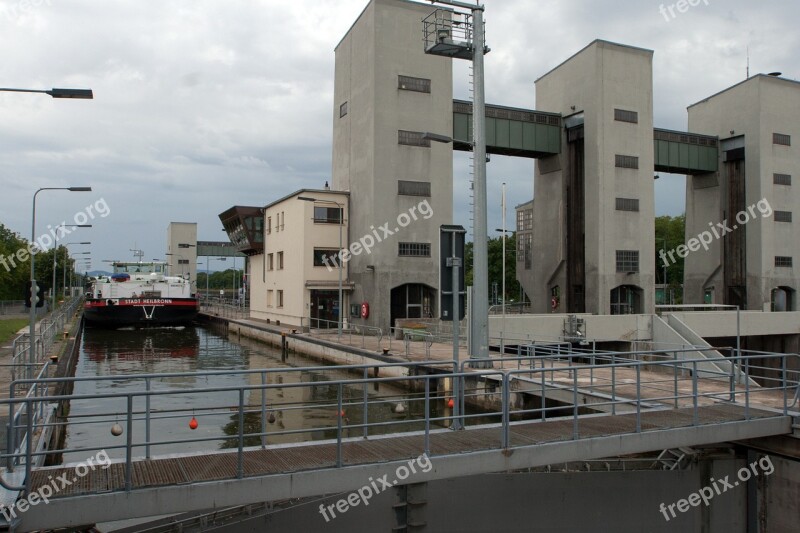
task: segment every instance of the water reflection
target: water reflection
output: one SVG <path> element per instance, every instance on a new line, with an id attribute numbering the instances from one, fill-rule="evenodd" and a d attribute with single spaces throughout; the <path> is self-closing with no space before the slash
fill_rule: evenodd
<path id="1" fill-rule="evenodd" d="M 250 385 L 295 383 L 310 382 L 315 386 L 245 391 L 244 433 L 260 433 L 265 429 L 267 444 L 336 438 L 338 386 L 326 383 L 333 380 L 358 377 L 331 367 L 323 372 L 312 372 L 191 375 L 153 379 L 149 384 L 152 391 L 176 391 L 176 394 L 150 397 L 151 442 L 164 442 L 191 438 L 220 437 L 214 441 L 155 445 L 150 448 L 153 455 L 178 452 L 205 451 L 238 446 L 239 391 L 197 392 L 197 388 L 240 387 Z M 77 377 L 112 376 L 116 379 L 76 383 L 74 394 L 120 393 L 145 390 L 145 383 L 128 376 L 146 373 L 172 373 L 319 366 L 319 362 L 296 355 L 281 360 L 280 352 L 262 344 L 244 339 L 233 342 L 217 331 L 196 327 L 127 331 L 86 329 L 76 372 Z M 110 450 L 111 446 L 124 445 L 127 435 L 116 437 L 109 432 L 115 422 L 126 428 L 126 398 L 72 400 L 66 447 L 94 446 L 105 447 L 111 457 L 124 457 L 124 449 Z M 423 402 L 408 402 L 408 394 L 396 387 L 384 383 L 370 386 L 367 392 L 371 402 L 379 397 L 387 402 L 368 405 L 370 422 L 402 421 L 422 416 Z M 343 425 L 362 423 L 364 386 L 342 387 L 344 408 Z M 135 445 L 145 442 L 145 398 L 139 397 L 133 399 L 135 415 L 132 434 Z M 422 421 L 406 427 L 369 428 L 371 433 L 424 428 Z M 85 452 L 65 453 L 65 461 L 80 461 L 92 454 Z M 261 445 L 261 436 L 245 437 L 245 446 Z M 342 436 L 362 435 L 362 428 L 349 428 Z M 144 456 L 144 446 L 136 446 L 133 456 Z M 274 432 L 304 430 L 299 433 L 278 436 Z M 188 426 L 193 416 L 199 425 L 194 431 Z M 397 402 L 403 405 L 402 412 L 396 412 Z M 267 408 L 262 415 L 262 396 Z M 268 420 L 262 429 L 262 416 Z M 432 401 L 432 408 L 442 407 Z"/>

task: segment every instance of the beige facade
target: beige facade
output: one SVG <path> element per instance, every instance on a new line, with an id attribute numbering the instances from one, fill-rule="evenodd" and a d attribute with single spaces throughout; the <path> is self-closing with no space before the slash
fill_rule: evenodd
<path id="1" fill-rule="evenodd" d="M 652 51 L 603 41 L 595 41 L 536 81 L 536 109 L 563 114 L 566 126 L 559 155 L 538 160 L 534 180 L 535 203 L 533 227 L 533 291 L 531 295 L 534 312 L 613 314 L 652 312 L 654 303 L 654 233 Z M 618 210 L 618 198 L 631 201 L 636 210 Z M 618 110 L 636 115 L 636 122 L 618 120 Z"/>
<path id="2" fill-rule="evenodd" d="M 794 190 L 800 171 L 800 153 L 796 145 L 800 132 L 800 82 L 759 74 L 688 108 L 690 130 L 720 137 L 720 169 L 718 173 L 687 178 L 686 207 L 686 240 L 711 230 L 713 237 L 707 251 L 703 248 L 689 253 L 685 259 L 685 303 L 709 303 L 738 305 L 751 310 L 797 310 L 796 292 L 800 287 L 800 274 L 792 260 L 800 258 L 800 234 L 792 217 L 800 211 L 800 196 Z M 720 229 L 718 222 L 730 228 L 730 232 Z M 717 239 L 714 231 L 725 236 Z"/>
<path id="3" fill-rule="evenodd" d="M 196 292 L 197 266 L 197 223 L 171 222 L 167 229 L 167 246 L 166 259 L 169 275 L 187 277 L 192 282 L 192 293 Z"/>
<path id="4" fill-rule="evenodd" d="M 396 318 L 438 316 L 439 258 L 439 226 L 452 223 L 453 169 L 452 145 L 422 140 L 422 132 L 429 132 L 449 136 L 453 130 L 452 60 L 423 53 L 421 19 L 433 11 L 433 6 L 401 0 L 371 0 L 336 48 L 333 118 L 333 189 L 349 191 L 354 208 L 350 226 L 353 241 L 372 235 L 376 241 L 370 252 L 354 257 L 348 265 L 354 285 L 353 302 L 369 304 L 369 318 L 352 317 L 354 323 L 388 328 Z"/>
<path id="5" fill-rule="evenodd" d="M 264 207 L 264 253 L 250 257 L 250 309 L 252 317 L 298 326 L 307 324 L 313 317 L 316 326 L 335 327 L 338 307 L 339 264 L 335 256 L 339 249 L 340 229 L 342 249 L 348 249 L 349 194 L 340 192 L 303 189 Z M 352 290 L 348 278 L 349 263 L 347 254 L 343 254 L 345 260 L 341 262 L 344 309 L 348 309 L 348 293 Z M 339 208 L 343 214 L 343 220 L 337 215 Z M 315 201 L 306 201 L 301 198 L 314 198 Z"/>

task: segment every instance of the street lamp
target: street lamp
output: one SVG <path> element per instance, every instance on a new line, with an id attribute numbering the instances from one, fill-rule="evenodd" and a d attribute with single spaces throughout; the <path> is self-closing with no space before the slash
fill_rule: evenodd
<path id="1" fill-rule="evenodd" d="M 56 294 L 56 273 L 57 261 L 56 263 L 57 255 L 57 243 L 53 250 L 52 284 L 51 292 L 52 298 L 53 308 L 55 308 Z M 62 224 L 55 226 L 55 229 L 68 227 L 75 228 L 89 228 L 93 225 L 85 224 L 77 224 L 71 225 L 65 224 Z M 65 278 L 65 265 L 64 267 L 64 278 Z M 62 278 L 62 285 L 65 280 Z"/>
<path id="2" fill-rule="evenodd" d="M 55 88 L 48 90 L 14 89 L 16 88 L 0 88 L 0 91 L 5 92 L 39 93 L 43 94 L 47 94 L 54 98 L 79 99 L 93 99 L 93 93 L 91 89 L 75 89 Z"/>
<path id="3" fill-rule="evenodd" d="M 339 257 L 337 262 L 339 271 L 338 282 L 338 303 L 339 309 L 337 315 L 337 340 L 341 343 L 342 325 L 343 299 L 342 282 L 343 261 L 341 256 L 342 250 L 342 235 L 344 212 L 344 207 L 341 203 L 331 200 L 317 199 L 310 197 L 297 196 L 297 200 L 315 203 L 326 203 L 336 205 L 339 210 Z M 311 327 L 310 322 L 308 327 Z"/>
<path id="4" fill-rule="evenodd" d="M 68 251 L 67 246 L 70 244 L 92 244 L 89 242 L 83 242 L 79 243 L 69 243 L 65 244 L 65 256 L 63 265 L 62 282 L 62 287 L 63 297 L 66 298 L 66 264 L 68 260 Z M 83 252 L 79 252 L 75 255 L 88 255 L 92 252 L 88 251 Z"/>
<path id="5" fill-rule="evenodd" d="M 35 339 L 36 311 L 36 302 L 33 300 L 38 293 L 35 277 L 35 253 L 30 254 L 31 263 L 30 268 L 31 296 L 29 335 L 29 363 L 27 375 L 28 379 L 33 379 L 33 370 L 36 363 L 36 343 Z M 72 192 L 90 192 L 92 187 L 47 187 L 45 188 L 40 188 L 34 193 L 32 203 L 32 225 L 30 246 L 32 250 L 36 238 L 35 227 L 36 201 L 37 196 L 41 191 L 52 190 L 64 190 Z"/>

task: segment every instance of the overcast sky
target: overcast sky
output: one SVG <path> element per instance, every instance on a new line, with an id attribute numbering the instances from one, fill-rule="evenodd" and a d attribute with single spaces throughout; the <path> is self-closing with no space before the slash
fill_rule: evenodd
<path id="1" fill-rule="evenodd" d="M 31 199 L 36 188 L 92 185 L 93 193 L 43 192 L 37 202 L 37 236 L 103 199 L 109 210 L 108 216 L 91 221 L 95 227 L 74 233 L 61 242 L 92 240 L 93 269 L 102 268 L 102 259 L 133 259 L 129 248 L 143 248 L 146 259 L 164 257 L 169 221 L 197 221 L 200 240 L 223 240 L 218 214 L 234 204 L 262 205 L 302 187 L 320 188 L 330 177 L 334 48 L 366 4 L 366 0 L 208 0 L 180 1 L 0 0 L 0 86 L 22 88 L 93 88 L 95 100 L 55 100 L 45 95 L 0 93 L 0 222 L 30 239 Z M 745 78 L 747 46 L 750 50 L 751 73 L 782 71 L 787 78 L 800 79 L 799 35 L 800 6 L 796 0 L 704 0 L 668 21 L 659 8 L 663 2 L 642 0 L 485 0 L 487 29 L 486 86 L 487 102 L 520 107 L 535 107 L 534 80 L 598 37 L 654 50 L 654 98 L 656 126 L 680 130 L 686 128 L 686 107 Z M 508 182 L 508 227 L 514 228 L 513 206 L 533 197 L 533 162 L 495 156 L 488 167 L 490 228 L 500 227 L 500 181 Z M 656 214 L 681 214 L 684 206 L 684 177 L 666 176 L 656 182 Z M 455 223 L 470 226 L 465 154 L 455 154 Z M 466 62 L 454 61 L 455 98 L 468 98 Z"/>

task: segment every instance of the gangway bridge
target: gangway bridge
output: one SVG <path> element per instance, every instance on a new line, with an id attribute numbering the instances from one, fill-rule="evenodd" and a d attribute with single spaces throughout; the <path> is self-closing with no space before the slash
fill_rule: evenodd
<path id="1" fill-rule="evenodd" d="M 776 436 L 797 437 L 798 391 L 797 355 L 741 351 L 727 373 L 701 369 L 707 360 L 670 357 L 663 354 L 594 352 L 589 360 L 570 356 L 502 357 L 453 363 L 430 361 L 266 369 L 17 380 L 12 383 L 9 397 L 8 453 L 2 456 L 3 515 L 15 531 L 29 531 L 236 506 L 357 490 L 372 480 L 383 479 L 393 486 L 485 473 L 514 471 L 553 464 Z M 62 422 L 55 415 L 67 404 L 89 400 L 104 407 L 102 414 L 70 417 L 70 427 L 82 424 L 95 428 L 91 446 L 70 445 L 49 449 L 40 438 Z M 85 382 L 112 382 L 116 387 L 100 394 L 65 394 L 65 390 L 81 390 Z M 433 467 L 410 473 L 411 461 L 426 453 Z M 212 376 L 227 376 L 235 385 L 204 387 Z M 44 467 L 44 459 L 63 455 L 73 462 Z M 198 401 L 192 405 L 174 401 L 189 390 Z M 312 415 L 312 427 L 294 424 L 303 413 Z M 453 379 L 462 382 L 460 398 L 451 398 Z M 406 479 L 386 477 L 402 471 L 410 472 Z M 455 401 L 468 408 L 452 415 Z M 741 377 L 759 374 L 757 385 Z"/>

